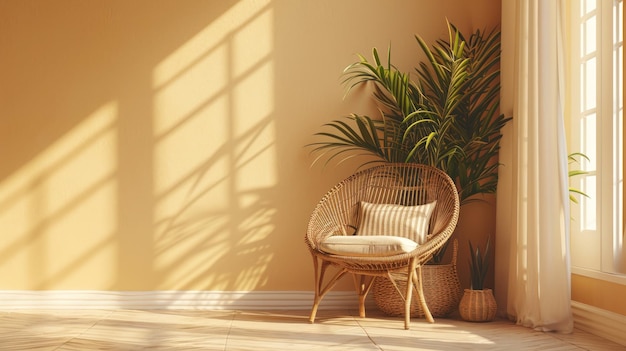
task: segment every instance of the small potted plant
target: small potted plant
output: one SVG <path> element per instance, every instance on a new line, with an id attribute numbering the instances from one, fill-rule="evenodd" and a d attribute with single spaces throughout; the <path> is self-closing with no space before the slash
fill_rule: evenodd
<path id="1" fill-rule="evenodd" d="M 490 238 L 488 238 L 483 252 L 481 252 L 480 247 L 473 248 L 471 241 L 469 242 L 470 254 L 470 259 L 469 264 L 471 280 L 471 285 L 469 289 L 465 289 L 459 305 L 459 314 L 463 320 L 475 322 L 484 322 L 493 320 L 496 314 L 497 306 L 492 290 L 484 287 L 485 280 L 489 267 L 489 260 Z"/>

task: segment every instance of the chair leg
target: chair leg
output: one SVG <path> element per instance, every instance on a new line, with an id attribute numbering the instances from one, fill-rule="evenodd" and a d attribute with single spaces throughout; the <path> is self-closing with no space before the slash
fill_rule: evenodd
<path id="1" fill-rule="evenodd" d="M 431 323 L 434 323 L 434 320 L 430 311 L 426 303 L 423 290 L 423 286 L 422 281 L 423 283 L 422 272 L 422 267 L 420 264 L 417 268 L 417 273 L 413 277 L 415 280 L 414 284 L 418 294 L 419 301 L 425 316 L 426 320 Z"/>
<path id="2" fill-rule="evenodd" d="M 326 270 L 330 264 L 329 262 L 318 259 L 319 258 L 313 255 L 314 265 L 315 286 L 314 289 L 314 300 L 309 320 L 310 323 L 314 323 L 314 322 L 319 305 L 321 301 L 328 291 L 330 291 L 341 277 L 348 272 L 344 269 L 339 270 L 324 286 L 324 278 Z M 321 268 L 320 265 L 320 260 L 321 262 Z"/>
<path id="3" fill-rule="evenodd" d="M 372 277 L 368 280 L 366 276 L 362 275 L 353 274 L 353 278 L 355 286 L 356 291 L 359 299 L 359 315 L 362 319 L 366 316 L 365 307 L 365 301 L 368 294 L 373 284 L 376 277 Z"/>
<path id="4" fill-rule="evenodd" d="M 313 255 L 314 267 L 314 300 L 309 320 L 310 323 L 314 323 L 318 307 L 321 300 L 320 291 L 320 274 L 323 275 L 323 272 L 319 272 L 319 261 L 317 257 Z"/>
<path id="5" fill-rule="evenodd" d="M 404 327 L 407 331 L 410 327 L 411 309 L 412 292 L 413 290 L 414 279 L 416 274 L 416 261 L 414 257 L 409 263 L 407 279 L 406 287 L 405 300 L 405 316 Z"/>

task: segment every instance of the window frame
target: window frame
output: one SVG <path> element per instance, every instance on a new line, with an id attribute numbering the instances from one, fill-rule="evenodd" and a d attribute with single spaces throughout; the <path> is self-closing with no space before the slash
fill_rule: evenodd
<path id="1" fill-rule="evenodd" d="M 623 121 L 623 76 L 624 72 L 623 53 L 623 24 L 618 32 L 621 67 L 614 63 L 613 23 L 616 18 L 623 23 L 623 0 L 606 1 L 579 0 L 569 2 L 568 14 L 565 50 L 572 55 L 566 55 L 568 73 L 566 79 L 571 82 L 567 86 L 566 121 L 569 130 L 568 149 L 572 152 L 579 151 L 591 157 L 591 163 L 583 160 L 580 167 L 590 173 L 570 179 L 571 185 L 582 190 L 591 195 L 589 199 L 583 197 L 579 198 L 580 204 L 572 204 L 571 247 L 572 272 L 591 277 L 626 284 L 626 248 L 624 244 L 623 219 L 626 213 L 623 204 L 624 200 L 623 175 L 624 162 L 623 141 L 624 130 Z M 582 88 L 587 76 L 583 69 L 583 62 L 588 62 L 595 57 L 596 62 L 595 71 L 595 105 L 588 109 L 587 102 L 590 98 Z M 595 16 L 595 51 L 587 51 L 584 56 L 582 50 L 585 45 L 585 39 L 589 38 L 583 30 L 585 22 L 589 23 Z M 615 146 L 613 142 L 614 133 L 619 131 L 622 135 L 620 148 L 621 160 L 615 163 Z M 595 115 L 595 143 L 587 143 L 592 124 L 587 124 L 583 128 L 583 121 L 591 120 L 591 115 Z M 595 4 L 598 10 L 583 14 L 580 7 Z M 595 211 L 595 222 L 585 215 L 585 210 Z M 620 3 L 621 11 L 614 12 L 613 7 L 615 3 Z M 615 109 L 618 113 L 620 126 L 615 123 Z M 613 77 L 619 77 L 617 89 Z M 617 70 L 619 75 L 613 74 Z"/>

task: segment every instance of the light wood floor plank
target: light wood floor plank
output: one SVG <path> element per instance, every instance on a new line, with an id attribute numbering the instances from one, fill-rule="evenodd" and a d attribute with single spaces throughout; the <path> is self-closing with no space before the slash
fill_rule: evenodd
<path id="1" fill-rule="evenodd" d="M 432 325 L 421 319 L 412 319 L 411 330 L 404 330 L 401 318 L 385 316 L 371 311 L 366 319 L 358 318 L 356 311 L 320 311 L 315 325 L 308 323 L 308 311 L 209 311 L 169 310 L 59 311 L 43 310 L 0 312 L 0 350 L 84 351 L 89 350 L 233 350 L 241 351 L 278 350 L 298 351 L 303 350 L 376 350 L 393 351 L 416 350 L 530 350 L 553 351 L 586 350 L 603 351 L 626 350 L 625 347 L 579 330 L 567 335 L 534 331 L 503 320 L 486 323 L 469 323 L 453 318 L 448 319 L 440 318 Z"/>

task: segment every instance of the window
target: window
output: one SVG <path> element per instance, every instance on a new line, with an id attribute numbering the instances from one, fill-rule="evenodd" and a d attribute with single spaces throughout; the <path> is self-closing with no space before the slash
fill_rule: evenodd
<path id="1" fill-rule="evenodd" d="M 572 179 L 572 185 L 588 194 L 590 198 L 580 197 L 578 205 L 572 203 L 572 263 L 574 272 L 586 274 L 590 272 L 626 273 L 626 248 L 624 244 L 624 225 L 623 220 L 625 216 L 623 176 L 624 172 L 623 75 L 623 0 L 578 0 L 567 2 L 571 30 L 567 31 L 565 40 L 568 44 L 568 78 L 572 79 L 568 85 L 569 147 L 570 152 L 581 152 L 589 157 L 589 161 L 583 160 L 578 166 L 589 173 Z"/>

